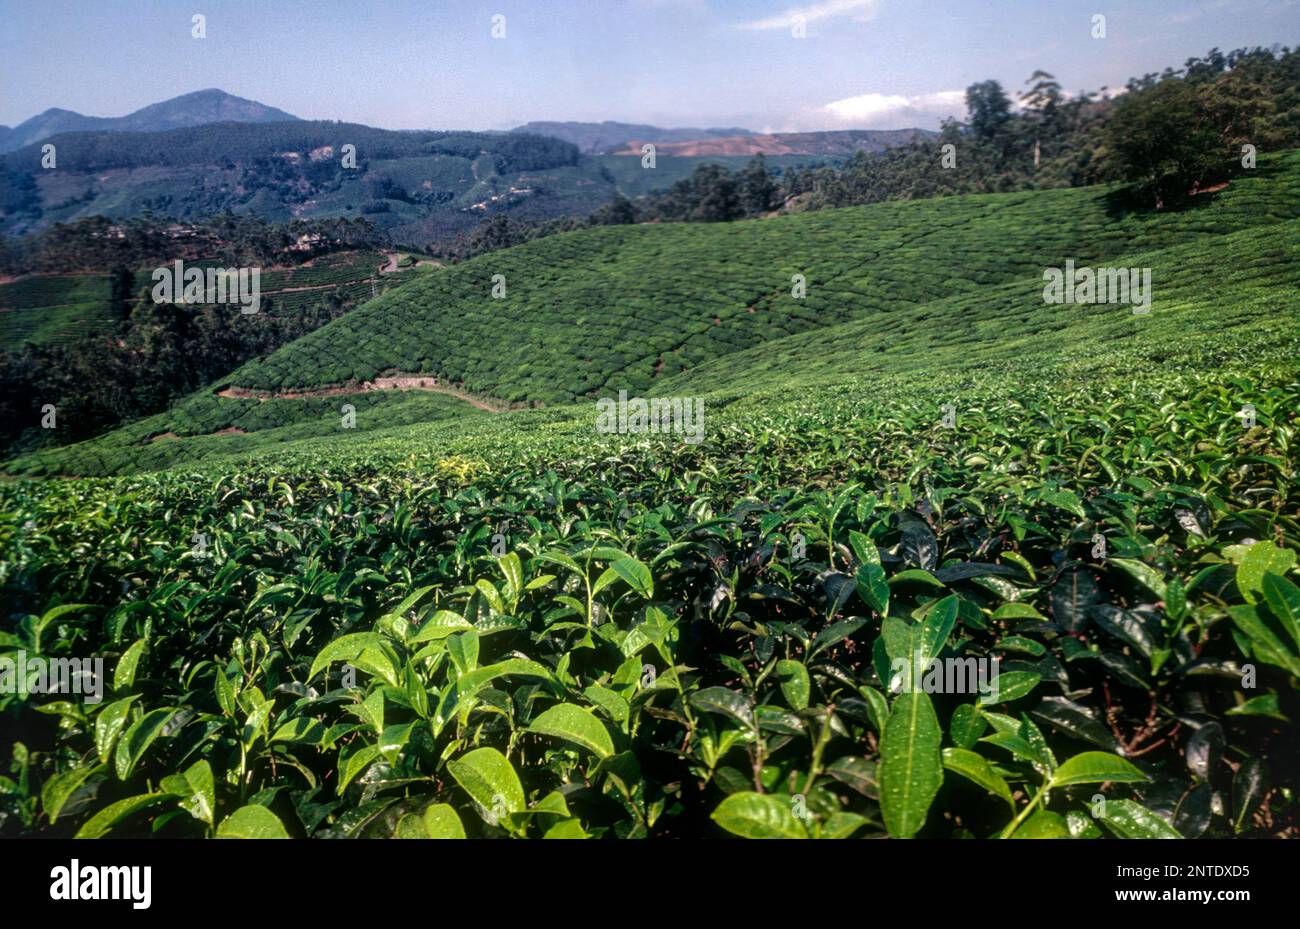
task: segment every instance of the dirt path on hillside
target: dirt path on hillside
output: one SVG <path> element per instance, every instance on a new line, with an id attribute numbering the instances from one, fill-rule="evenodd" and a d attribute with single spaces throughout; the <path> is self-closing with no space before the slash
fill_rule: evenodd
<path id="1" fill-rule="evenodd" d="M 358 283 L 365 283 L 370 280 L 362 277 L 354 281 L 343 282 L 342 284 L 306 285 L 287 287 L 272 291 L 266 291 L 264 295 L 270 297 L 274 296 L 278 294 L 330 290 L 338 289 L 347 284 Z"/>
<path id="2" fill-rule="evenodd" d="M 199 435 L 206 436 L 239 435 L 246 435 L 246 431 L 238 427 L 233 426 L 229 426 L 211 433 Z M 168 431 L 150 437 L 149 441 L 153 442 L 173 440 L 181 438 L 178 434 L 172 431 Z"/>
<path id="3" fill-rule="evenodd" d="M 378 377 L 358 385 L 295 391 L 272 392 L 235 387 L 229 387 L 217 392 L 217 396 L 233 399 L 305 399 L 323 397 L 341 396 L 379 390 L 420 390 L 447 395 L 463 401 L 484 412 L 499 413 L 512 409 L 510 405 L 476 396 L 456 387 L 439 381 L 437 377 L 430 375 L 412 375 L 399 372 L 389 376 Z"/>

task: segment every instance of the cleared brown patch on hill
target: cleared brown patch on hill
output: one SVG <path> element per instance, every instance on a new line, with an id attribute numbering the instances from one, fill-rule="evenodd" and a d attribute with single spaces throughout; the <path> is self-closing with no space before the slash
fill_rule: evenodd
<path id="1" fill-rule="evenodd" d="M 217 396 L 232 399 L 255 399 L 261 401 L 269 399 L 303 399 L 349 395 L 378 390 L 420 390 L 443 394 L 463 401 L 478 409 L 488 412 L 498 413 L 513 409 L 527 408 L 528 404 L 508 404 L 495 399 L 470 393 L 460 387 L 449 384 L 432 375 L 411 374 L 399 372 L 394 372 L 363 383 L 312 389 L 272 392 L 231 386 L 216 392 Z"/>
<path id="2" fill-rule="evenodd" d="M 204 435 L 218 436 L 221 435 L 242 435 L 247 434 L 245 430 L 234 426 L 230 426 Z M 148 441 L 152 442 L 176 440 L 182 437 L 170 430 L 150 437 Z"/>

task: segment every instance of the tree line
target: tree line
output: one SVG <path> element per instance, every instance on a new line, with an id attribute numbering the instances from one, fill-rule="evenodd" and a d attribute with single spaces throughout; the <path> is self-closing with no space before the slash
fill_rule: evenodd
<path id="1" fill-rule="evenodd" d="M 648 222 L 728 222 L 759 217 L 776 210 L 819 210 L 903 199 L 1080 186 L 1108 182 L 1123 184 L 1135 207 L 1162 209 L 1179 205 L 1194 193 L 1229 177 L 1249 160 L 1244 145 L 1259 153 L 1300 145 L 1300 48 L 1242 48 L 1188 59 L 1182 67 L 1131 79 L 1121 92 L 1066 94 L 1051 73 L 1036 69 L 1014 100 L 996 79 L 975 83 L 966 89 L 966 120 L 946 120 L 938 134 L 874 153 L 858 151 L 841 165 L 773 172 L 759 153 L 740 172 L 707 162 L 664 191 L 629 200 L 621 195 L 587 216 L 528 223 L 500 214 L 487 218 L 474 231 L 442 246 L 442 255 L 455 261 L 548 235 L 594 225 Z"/>

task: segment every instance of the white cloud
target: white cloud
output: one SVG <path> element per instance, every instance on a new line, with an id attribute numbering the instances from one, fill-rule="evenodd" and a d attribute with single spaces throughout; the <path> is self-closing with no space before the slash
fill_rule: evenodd
<path id="1" fill-rule="evenodd" d="M 918 125 L 932 128 L 939 120 L 950 116 L 960 118 L 965 112 L 965 91 L 954 90 L 915 95 L 868 93 L 830 102 L 812 114 L 811 121 L 819 128 L 906 128 Z"/>
<path id="2" fill-rule="evenodd" d="M 742 24 L 741 28 L 761 30 L 791 29 L 795 23 L 797 17 L 802 18 L 803 24 L 810 24 L 820 20 L 838 17 L 846 17 L 859 22 L 865 22 L 875 17 L 879 10 L 883 0 L 824 0 L 820 2 L 800 7 L 793 7 L 780 14 Z"/>

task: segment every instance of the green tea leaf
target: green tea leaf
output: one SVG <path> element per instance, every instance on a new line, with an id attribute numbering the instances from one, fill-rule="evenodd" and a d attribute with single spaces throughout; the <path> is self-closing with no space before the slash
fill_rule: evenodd
<path id="1" fill-rule="evenodd" d="M 1134 801 L 1126 799 L 1107 799 L 1104 804 L 1099 804 L 1098 817 L 1118 838 L 1131 839 L 1182 839 L 1181 834 L 1157 815 Z"/>
<path id="2" fill-rule="evenodd" d="M 1120 782 L 1143 782 L 1150 778 L 1131 763 L 1116 755 L 1104 752 L 1085 752 L 1068 759 L 1058 767 L 1051 777 L 1051 787 L 1061 787 L 1089 783 Z"/>
<path id="3" fill-rule="evenodd" d="M 884 569 L 877 563 L 865 563 L 859 566 L 855 575 L 857 588 L 860 595 L 865 603 L 882 616 L 887 614 L 889 604 L 890 590 Z"/>
<path id="4" fill-rule="evenodd" d="M 1010 838 L 1017 839 L 1056 839 L 1072 837 L 1067 820 L 1059 814 L 1048 810 L 1038 810 L 1016 829 Z"/>
<path id="5" fill-rule="evenodd" d="M 807 831 L 801 822 L 793 815 L 792 798 L 746 791 L 734 793 L 725 798 L 710 816 L 720 826 L 732 834 L 751 839 L 776 838 L 792 839 L 807 838 Z"/>
<path id="6" fill-rule="evenodd" d="M 1270 541 L 1264 540 L 1252 544 L 1237 568 L 1236 577 L 1236 584 L 1243 598 L 1250 604 L 1256 604 L 1263 591 L 1263 579 L 1266 573 L 1282 576 L 1295 565 L 1297 556 L 1295 551 L 1280 548 Z"/>
<path id="7" fill-rule="evenodd" d="M 723 687 L 709 687 L 690 695 L 691 704 L 707 712 L 721 713 L 734 719 L 746 727 L 752 727 L 754 719 L 752 706 L 743 695 Z"/>
<path id="8" fill-rule="evenodd" d="M 199 759 L 184 772 L 164 777 L 160 783 L 162 790 L 180 798 L 180 806 L 193 817 L 211 826 L 213 825 L 216 805 L 214 777 L 208 760 Z"/>
<path id="9" fill-rule="evenodd" d="M 428 836 L 435 839 L 462 839 L 466 838 L 464 827 L 456 811 L 449 804 L 433 804 L 425 809 L 422 817 Z"/>
<path id="10" fill-rule="evenodd" d="M 528 731 L 560 738 L 578 744 L 602 758 L 614 754 L 614 746 L 607 729 L 589 710 L 572 704 L 560 704 L 550 708 L 535 718 L 529 726 Z"/>
<path id="11" fill-rule="evenodd" d="M 504 814 L 520 812 L 527 808 L 523 788 L 510 762 L 496 748 L 482 747 L 471 751 L 455 760 L 448 762 L 448 770 L 459 785 L 488 814 L 498 819 Z"/>
<path id="12" fill-rule="evenodd" d="M 896 698 L 880 744 L 880 764 L 878 770 L 881 787 L 880 803 L 886 826 L 894 837 L 912 837 L 925 823 L 930 806 L 942 783 L 941 731 L 929 696 L 922 692 L 908 692 Z"/>
<path id="13" fill-rule="evenodd" d="M 784 659 L 777 662 L 776 674 L 781 683 L 782 693 L 791 707 L 796 710 L 803 710 L 809 705 L 811 686 L 810 676 L 805 665 L 797 661 Z"/>
<path id="14" fill-rule="evenodd" d="M 1268 792 L 1268 773 L 1265 764 L 1258 758 L 1252 757 L 1244 760 L 1234 775 L 1231 789 L 1232 797 L 1232 809 L 1234 831 L 1239 834 L 1243 831 L 1248 818 L 1259 806 Z"/>
<path id="15" fill-rule="evenodd" d="M 141 638 L 134 642 L 123 654 L 119 660 L 115 670 L 113 688 L 115 692 L 121 692 L 130 689 L 134 683 L 137 669 L 147 643 L 147 639 Z"/>
<path id="16" fill-rule="evenodd" d="M 92 816 L 79 830 L 74 837 L 80 839 L 87 838 L 92 839 L 101 837 L 106 834 L 115 826 L 133 814 L 168 799 L 168 795 L 163 793 L 149 793 L 126 798 L 115 802 Z"/>
<path id="17" fill-rule="evenodd" d="M 115 770 L 119 781 L 127 779 L 145 752 L 160 734 L 163 728 L 176 711 L 171 708 L 160 708 L 145 714 L 130 727 L 118 742 L 115 758 Z"/>
<path id="18" fill-rule="evenodd" d="M 95 747 L 100 761 L 107 763 L 119 736 L 127 722 L 131 706 L 138 696 L 132 696 L 114 702 L 104 707 L 96 717 L 95 734 Z"/>
<path id="19" fill-rule="evenodd" d="M 1300 588 L 1284 577 L 1271 573 L 1264 573 L 1261 582 L 1261 589 L 1269 609 L 1273 616 L 1277 618 L 1295 644 L 1297 652 L 1300 652 Z"/>
<path id="20" fill-rule="evenodd" d="M 987 706 L 1012 702 L 1030 693 L 1041 681 L 1041 676 L 1038 672 L 1024 671 L 1003 671 L 990 683 L 988 692 L 980 695 L 977 699 L 978 706 Z"/>
<path id="21" fill-rule="evenodd" d="M 641 562 L 630 556 L 626 556 L 613 562 L 611 567 L 638 595 L 647 600 L 653 598 L 653 580 L 650 570 Z"/>
<path id="22" fill-rule="evenodd" d="M 972 781 L 1005 801 L 1014 813 L 1015 806 L 1009 787 L 1004 779 L 996 772 L 988 761 L 975 752 L 960 748 L 944 748 L 942 754 L 942 761 L 945 768 Z"/>
<path id="23" fill-rule="evenodd" d="M 978 711 L 974 704 L 962 704 L 954 709 L 949 726 L 949 734 L 955 746 L 965 749 L 971 749 L 983 734 L 987 727 L 987 722 Z"/>
<path id="24" fill-rule="evenodd" d="M 277 816 L 264 806 L 254 804 L 242 807 L 223 820 L 216 833 L 218 839 L 286 839 L 290 838 L 283 824 Z"/>
<path id="25" fill-rule="evenodd" d="M 53 776 L 43 785 L 41 793 L 41 804 L 51 824 L 57 821 L 60 812 L 70 798 L 89 776 L 103 771 L 103 765 L 91 765 L 83 764 L 72 769 Z"/>

